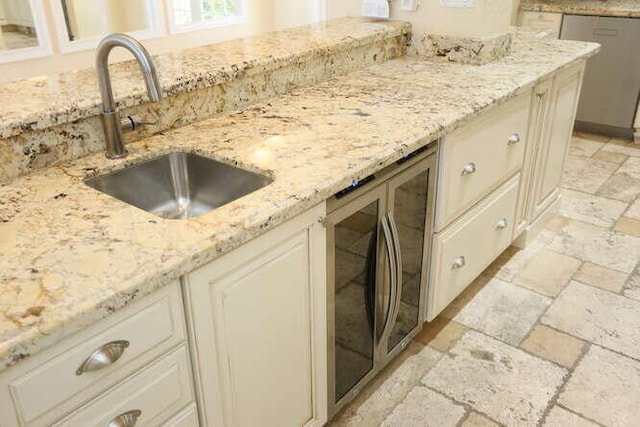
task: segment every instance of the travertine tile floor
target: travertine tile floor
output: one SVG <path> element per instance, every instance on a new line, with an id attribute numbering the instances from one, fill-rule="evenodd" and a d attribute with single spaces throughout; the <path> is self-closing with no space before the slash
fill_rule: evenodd
<path id="1" fill-rule="evenodd" d="M 560 216 L 555 218 L 526 250 L 509 248 L 443 313 L 423 330 L 402 355 L 380 374 L 331 424 L 335 426 L 546 426 L 640 426 L 640 146 L 594 135 L 575 134 L 565 171 Z"/>

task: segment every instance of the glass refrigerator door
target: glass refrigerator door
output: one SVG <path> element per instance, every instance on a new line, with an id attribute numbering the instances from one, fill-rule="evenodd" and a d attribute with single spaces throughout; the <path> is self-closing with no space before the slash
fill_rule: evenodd
<path id="1" fill-rule="evenodd" d="M 329 214 L 328 219 L 329 305 L 329 323 L 330 333 L 329 374 L 333 380 L 330 384 L 330 407 L 334 406 L 374 369 L 375 339 L 375 300 L 378 252 L 378 230 L 384 202 L 384 186 L 369 192 Z"/>
<path id="2" fill-rule="evenodd" d="M 422 284 L 426 279 L 429 249 L 432 241 L 427 237 L 431 235 L 431 220 L 433 187 L 435 174 L 433 163 L 434 155 L 413 166 L 398 176 L 393 178 L 389 184 L 389 202 L 392 207 L 392 213 L 399 242 L 402 273 L 401 277 L 400 294 L 397 298 L 397 317 L 393 328 L 389 336 L 387 347 L 387 353 L 391 353 L 402 340 L 421 326 L 421 318 L 424 287 Z"/>

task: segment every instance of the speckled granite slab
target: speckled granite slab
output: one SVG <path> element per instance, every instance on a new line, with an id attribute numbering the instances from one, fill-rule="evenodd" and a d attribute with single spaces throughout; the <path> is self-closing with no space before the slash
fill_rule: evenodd
<path id="1" fill-rule="evenodd" d="M 0 186 L 0 342 L 0 369 L 6 368 L 98 320 L 127 304 L 233 249 L 319 203 L 357 179 L 366 176 L 532 86 L 543 77 L 572 62 L 593 55 L 598 46 L 592 43 L 515 39 L 512 55 L 484 66 L 432 62 L 408 55 L 260 103 L 235 113 L 206 120 L 130 144 L 130 157 L 112 162 L 97 154 L 38 171 Z M 190 151 L 271 175 L 275 179 L 271 185 L 205 215 L 189 220 L 163 220 L 96 191 L 83 184 L 83 178 L 174 150 Z"/>
<path id="2" fill-rule="evenodd" d="M 428 58 L 441 58 L 448 61 L 476 65 L 483 65 L 497 60 L 510 54 L 513 36 L 511 32 L 504 32 L 481 37 L 466 37 L 443 35 L 436 35 L 426 34 L 419 40 L 414 40 L 411 48 L 409 52 L 415 54 L 422 55 Z"/>
<path id="3" fill-rule="evenodd" d="M 554 12 L 559 13 L 611 16 L 632 17 L 640 17 L 640 1 L 636 0 L 522 0 L 520 4 L 520 9 L 526 11 Z"/>

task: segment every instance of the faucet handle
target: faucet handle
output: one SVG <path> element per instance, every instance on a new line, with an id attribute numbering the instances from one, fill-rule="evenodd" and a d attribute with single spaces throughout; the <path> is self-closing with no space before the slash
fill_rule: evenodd
<path id="1" fill-rule="evenodd" d="M 141 126 L 150 125 L 156 125 L 158 122 L 154 122 L 139 120 L 133 116 L 129 116 L 121 119 L 121 127 L 123 132 L 129 132 L 134 130 Z"/>

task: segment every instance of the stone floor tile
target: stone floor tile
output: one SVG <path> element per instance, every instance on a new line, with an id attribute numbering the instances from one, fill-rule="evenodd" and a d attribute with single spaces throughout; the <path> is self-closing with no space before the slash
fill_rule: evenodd
<path id="1" fill-rule="evenodd" d="M 636 269 L 628 278 L 623 291 L 624 296 L 640 301 L 640 265 L 639 263 Z"/>
<path id="2" fill-rule="evenodd" d="M 608 162 L 618 164 L 622 164 L 627 160 L 629 156 L 623 154 L 607 151 L 600 150 L 591 157 L 595 159 Z"/>
<path id="3" fill-rule="evenodd" d="M 625 141 L 617 140 L 612 140 L 602 147 L 602 151 L 614 153 L 622 154 L 630 156 L 640 157 L 640 145 Z"/>
<path id="4" fill-rule="evenodd" d="M 598 424 L 594 423 L 579 416 L 559 406 L 554 406 L 549 413 L 543 425 L 545 427 L 598 427 Z"/>
<path id="5" fill-rule="evenodd" d="M 576 368 L 560 396 L 558 402 L 571 410 L 588 418 L 608 426 L 622 426 L 637 427 L 640 423 L 640 412 L 638 408 L 640 404 L 640 362 L 630 359 L 596 346 L 592 346 Z"/>
<path id="6" fill-rule="evenodd" d="M 560 215 L 563 217 L 590 223 L 607 228 L 612 227 L 628 207 L 628 203 L 571 190 L 563 189 L 560 205 Z"/>
<path id="7" fill-rule="evenodd" d="M 590 157 L 594 154 L 601 148 L 606 144 L 603 142 L 598 142 L 590 139 L 586 139 L 577 137 L 573 137 L 571 141 L 570 148 L 570 155 L 574 156 L 583 157 Z"/>
<path id="8" fill-rule="evenodd" d="M 594 159 L 569 156 L 565 164 L 563 183 L 562 187 L 594 194 L 609 178 L 618 168 L 618 165 Z"/>
<path id="9" fill-rule="evenodd" d="M 631 205 L 627 211 L 624 215 L 628 217 L 640 220 L 640 198 L 633 203 Z"/>
<path id="10" fill-rule="evenodd" d="M 520 347 L 539 357 L 552 361 L 567 368 L 571 368 L 582 352 L 585 344 L 583 341 L 552 329 L 543 325 L 537 325 L 521 345 Z"/>
<path id="11" fill-rule="evenodd" d="M 636 198 L 640 193 L 640 178 L 635 177 L 627 173 L 616 173 L 609 178 L 598 190 L 595 194 L 602 196 L 626 202 L 630 202 L 636 199 Z"/>
<path id="12" fill-rule="evenodd" d="M 369 384 L 363 389 L 356 399 L 347 406 L 329 425 L 334 427 L 341 426 L 378 426 L 396 406 L 400 404 L 411 389 L 420 384 L 421 378 L 435 365 L 443 354 L 431 348 L 413 342 L 395 359 Z"/>
<path id="13" fill-rule="evenodd" d="M 572 280 L 558 297 L 542 318 L 541 323 L 582 339 L 636 358 L 640 358 L 640 302 L 590 286 Z"/>
<path id="14" fill-rule="evenodd" d="M 640 157 L 631 157 L 625 161 L 620 167 L 617 173 L 626 173 L 635 178 L 640 179 Z"/>
<path id="15" fill-rule="evenodd" d="M 547 250 L 543 250 L 535 257 L 530 260 L 513 279 L 513 283 L 533 290 L 544 295 L 551 296 L 555 296 L 561 291 L 581 265 L 581 261 L 575 258 Z"/>
<path id="16" fill-rule="evenodd" d="M 615 225 L 614 230 L 619 232 L 637 237 L 640 237 L 640 220 L 632 218 L 626 217 L 621 217 Z"/>
<path id="17" fill-rule="evenodd" d="M 441 392 L 457 401 L 468 405 L 501 423 L 512 426 L 535 425 L 541 418 L 545 409 L 561 384 L 567 371 L 547 361 L 540 359 L 487 336 L 474 331 L 468 331 L 461 339 L 422 380 L 423 384 Z"/>
<path id="18" fill-rule="evenodd" d="M 573 221 L 572 223 L 564 227 L 555 237 L 547 249 L 607 267 L 616 270 L 629 273 L 633 270 L 640 256 L 640 238 L 622 234 L 589 224 Z"/>
<path id="19" fill-rule="evenodd" d="M 461 427 L 501 427 L 497 423 L 485 416 L 475 411 L 471 411 L 466 419 L 462 422 Z"/>
<path id="20" fill-rule="evenodd" d="M 512 285 L 497 279 L 493 279 L 455 316 L 454 320 L 466 326 L 485 333 L 513 345 L 518 345 L 531 329 L 550 303 L 550 299 L 523 288 Z"/>
<path id="21" fill-rule="evenodd" d="M 432 322 L 425 324 L 422 330 L 414 339 L 439 351 L 445 352 L 449 350 L 454 344 L 467 330 L 465 326 L 443 316 L 435 318 Z"/>
<path id="22" fill-rule="evenodd" d="M 574 280 L 617 293 L 624 287 L 628 274 L 606 268 L 588 261 L 583 263 L 579 271 L 573 276 Z"/>
<path id="23" fill-rule="evenodd" d="M 402 403 L 396 407 L 393 411 L 384 421 L 380 426 L 387 427 L 455 427 L 464 416 L 466 411 L 463 406 L 457 404 L 437 393 L 425 387 L 416 387 L 410 392 Z"/>
<path id="24" fill-rule="evenodd" d="M 544 229 L 549 231 L 556 232 L 560 231 L 562 228 L 570 223 L 570 219 L 560 216 L 555 216 L 555 217 L 550 220 L 549 220 L 547 224 L 545 224 Z"/>
<path id="25" fill-rule="evenodd" d="M 557 234 L 558 232 L 546 229 L 541 231 L 539 235 L 528 245 L 526 249 L 520 249 L 513 246 L 506 249 L 482 274 L 489 275 L 506 282 L 512 282 L 515 277 L 525 265 L 547 247 Z"/>

